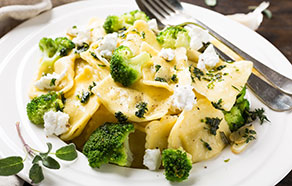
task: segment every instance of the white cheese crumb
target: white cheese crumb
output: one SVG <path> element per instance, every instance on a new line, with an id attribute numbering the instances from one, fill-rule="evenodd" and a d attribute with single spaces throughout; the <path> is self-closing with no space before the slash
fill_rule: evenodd
<path id="1" fill-rule="evenodd" d="M 163 49 L 159 52 L 159 56 L 163 58 L 167 61 L 172 61 L 174 59 L 175 55 L 175 53 L 173 49 L 169 48 L 161 48 Z"/>
<path id="2" fill-rule="evenodd" d="M 158 27 L 156 19 L 152 19 L 147 22 L 149 26 L 150 29 L 158 30 Z"/>
<path id="3" fill-rule="evenodd" d="M 161 164 L 161 154 L 159 149 L 147 149 L 146 148 L 145 153 L 143 160 L 143 164 L 150 170 L 158 170 Z"/>
<path id="4" fill-rule="evenodd" d="M 180 110 L 190 110 L 192 109 L 194 104 L 196 103 L 196 99 L 195 94 L 193 91 L 193 87 L 190 85 L 176 85 L 176 87 L 174 89 L 174 93 L 172 96 L 173 101 L 172 106 Z"/>
<path id="5" fill-rule="evenodd" d="M 73 39 L 72 41 L 78 46 L 82 46 L 84 42 L 85 43 L 90 44 L 92 42 L 91 35 L 91 29 L 78 29 L 76 32 L 74 28 L 74 32 L 78 33 L 76 34 L 78 35 L 74 38 Z"/>
<path id="6" fill-rule="evenodd" d="M 51 90 L 55 89 L 61 80 L 65 77 L 67 70 L 66 68 L 61 74 L 58 74 L 54 72 L 51 74 L 46 74 L 46 75 L 41 77 L 37 82 L 36 80 L 35 87 L 36 87 L 41 90 L 46 90 L 44 89 Z M 53 84 L 52 82 L 54 78 L 55 80 L 55 81 Z"/>
<path id="7" fill-rule="evenodd" d="M 74 27 L 74 26 L 67 29 L 67 33 L 68 35 L 76 37 L 78 33 L 78 30 L 76 26 Z"/>
<path id="8" fill-rule="evenodd" d="M 191 39 L 190 42 L 190 48 L 195 49 L 193 50 L 198 50 L 203 47 L 203 43 L 208 43 L 210 41 L 210 37 L 208 31 L 196 26 L 190 25 L 186 26 L 185 28 L 190 32 L 188 33 Z"/>
<path id="9" fill-rule="evenodd" d="M 113 34 L 108 34 L 101 40 L 100 45 L 97 49 L 101 56 L 107 58 L 111 57 L 114 50 L 116 49 L 117 45 L 118 36 L 117 33 L 111 33 Z"/>
<path id="10" fill-rule="evenodd" d="M 212 44 L 210 44 L 206 49 L 203 54 L 199 55 L 199 59 L 197 67 L 198 68 L 202 70 L 206 69 L 206 66 L 209 66 L 207 67 L 212 68 L 216 66 L 216 65 L 219 61 L 219 57 L 216 52 Z"/>
<path id="11" fill-rule="evenodd" d="M 67 125 L 69 120 L 69 115 L 65 113 L 58 111 L 59 112 L 50 111 L 48 112 L 46 112 L 44 116 L 44 129 L 47 136 L 50 136 L 54 134 L 58 136 L 59 135 L 66 132 L 68 129 Z"/>
<path id="12" fill-rule="evenodd" d="M 270 3 L 268 2 L 262 2 L 254 11 L 250 12 L 247 14 L 239 13 L 231 15 L 228 15 L 228 17 L 248 27 L 253 30 L 257 30 L 263 20 L 263 18 L 262 11 L 263 11 L 269 7 Z"/>

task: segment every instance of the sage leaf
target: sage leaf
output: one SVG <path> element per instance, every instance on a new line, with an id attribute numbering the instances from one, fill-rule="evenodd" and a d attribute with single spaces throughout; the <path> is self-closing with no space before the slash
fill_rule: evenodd
<path id="1" fill-rule="evenodd" d="M 36 184 L 41 182 L 44 178 L 43 172 L 41 167 L 38 163 L 34 163 L 29 172 L 29 178 L 31 179 L 32 183 L 35 183 Z"/>
<path id="2" fill-rule="evenodd" d="M 40 153 L 40 156 L 44 158 L 44 157 L 48 156 L 48 155 L 50 152 L 52 148 L 52 144 L 48 142 L 47 144 L 48 148 L 48 151 L 45 153 Z"/>
<path id="3" fill-rule="evenodd" d="M 37 162 L 42 160 L 42 157 L 38 155 L 36 155 L 33 160 L 32 162 L 33 164 L 37 163 Z"/>
<path id="4" fill-rule="evenodd" d="M 43 157 L 42 162 L 42 164 L 46 167 L 50 169 L 58 169 L 60 168 L 60 164 L 53 158 L 49 156 L 45 157 Z"/>
<path id="5" fill-rule="evenodd" d="M 217 5 L 217 0 L 205 0 L 205 4 L 208 6 L 213 7 Z"/>
<path id="6" fill-rule="evenodd" d="M 77 158 L 77 153 L 75 145 L 72 143 L 66 146 L 62 147 L 56 151 L 56 156 L 60 159 L 68 161 L 71 161 Z"/>
<path id="7" fill-rule="evenodd" d="M 14 175 L 21 171 L 22 170 L 24 166 L 23 163 L 23 159 L 21 157 L 17 156 L 11 156 L 13 157 L 9 157 L 2 159 L 0 159 L 0 176 L 7 176 Z"/>

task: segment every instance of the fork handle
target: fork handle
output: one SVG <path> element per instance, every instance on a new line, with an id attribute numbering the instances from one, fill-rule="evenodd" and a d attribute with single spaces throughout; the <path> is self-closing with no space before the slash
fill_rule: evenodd
<path id="1" fill-rule="evenodd" d="M 254 66 L 254 68 L 260 72 L 263 76 L 275 86 L 285 93 L 292 95 L 292 80 L 284 76 L 272 69 L 262 63 L 246 53 L 223 37 L 203 23 L 198 20 L 194 20 L 192 19 L 193 22 L 208 30 L 211 35 L 223 43 L 240 56 L 245 59 L 253 62 Z"/>

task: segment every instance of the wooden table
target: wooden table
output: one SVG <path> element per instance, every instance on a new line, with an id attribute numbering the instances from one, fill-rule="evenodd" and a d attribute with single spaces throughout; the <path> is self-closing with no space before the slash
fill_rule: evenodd
<path id="1" fill-rule="evenodd" d="M 272 19 L 264 18 L 263 22 L 257 32 L 268 40 L 274 45 L 287 57 L 292 65 L 292 4 L 292 0 L 268 0 L 270 4 L 269 10 L 271 10 L 273 15 Z M 256 6 L 260 4 L 263 0 L 242 0 L 238 1 L 232 0 L 217 0 L 217 6 L 213 8 L 208 7 L 204 2 L 204 0 L 182 0 L 182 1 L 201 6 L 218 12 L 224 14 L 231 14 L 240 12 L 245 13 L 249 12 L 248 6 Z M 292 186 L 292 171 L 277 185 L 278 186 Z"/>

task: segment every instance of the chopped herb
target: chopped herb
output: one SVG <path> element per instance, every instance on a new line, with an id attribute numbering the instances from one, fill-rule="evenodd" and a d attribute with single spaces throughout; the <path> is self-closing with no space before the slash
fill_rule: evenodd
<path id="1" fill-rule="evenodd" d="M 98 60 L 98 58 L 96 54 L 94 52 L 90 51 L 91 56 L 92 56 L 96 59 Z"/>
<path id="2" fill-rule="evenodd" d="M 158 72 L 160 70 L 161 66 L 162 65 L 155 65 L 155 71 Z"/>
<path id="3" fill-rule="evenodd" d="M 221 65 L 215 68 L 217 70 L 215 71 L 219 71 L 225 68 L 227 66 L 225 65 Z"/>
<path id="4" fill-rule="evenodd" d="M 77 46 L 75 53 L 78 53 L 79 55 L 79 53 L 87 51 L 89 49 L 89 45 L 87 43 L 83 42 L 84 43 L 80 46 Z"/>
<path id="5" fill-rule="evenodd" d="M 212 150 L 211 146 L 205 141 L 201 139 L 200 139 L 206 149 L 207 148 L 210 152 Z"/>
<path id="6" fill-rule="evenodd" d="M 216 102 L 211 102 L 212 106 L 217 109 L 220 110 L 224 110 L 222 107 L 222 101 L 223 103 L 222 98 L 221 98 L 215 103 Z"/>
<path id="7" fill-rule="evenodd" d="M 251 141 L 256 139 L 255 134 L 256 136 L 256 131 L 254 130 L 250 130 L 252 129 L 245 128 L 245 131 L 243 137 L 246 138 L 245 142 L 248 143 Z"/>
<path id="8" fill-rule="evenodd" d="M 226 163 L 230 161 L 230 158 L 227 159 L 223 161 Z"/>
<path id="9" fill-rule="evenodd" d="M 219 125 L 222 120 L 222 119 L 217 118 L 219 117 L 213 118 L 207 117 L 202 121 L 205 122 L 209 127 L 210 132 L 212 135 L 216 135 L 216 131 L 219 129 Z"/>
<path id="10" fill-rule="evenodd" d="M 191 66 L 190 65 L 189 70 L 191 73 L 191 77 L 194 82 L 195 77 L 196 78 L 199 80 L 201 80 L 201 77 L 204 76 L 203 70 L 202 72 L 199 68 L 195 67 L 191 68 L 193 67 Z"/>
<path id="11" fill-rule="evenodd" d="M 263 108 L 258 108 L 260 109 L 255 109 L 255 111 L 251 111 L 250 113 L 252 118 L 256 118 L 255 117 L 259 118 L 260 122 L 260 124 L 263 124 L 265 120 L 268 121 L 269 121 L 269 120 L 265 114 L 263 113 L 265 112 Z"/>
<path id="12" fill-rule="evenodd" d="M 99 67 L 106 67 L 106 65 L 102 64 L 98 64 Z"/>
<path id="13" fill-rule="evenodd" d="M 157 77 L 156 76 L 155 81 L 163 82 L 167 82 L 167 80 L 165 78 Z"/>
<path id="14" fill-rule="evenodd" d="M 145 39 L 145 32 L 143 31 L 142 30 L 141 35 L 142 39 Z"/>
<path id="15" fill-rule="evenodd" d="M 91 92 L 87 91 L 86 92 L 82 91 L 81 97 L 80 95 L 77 95 L 77 97 L 80 101 L 80 102 L 85 104 L 86 103 L 87 103 L 91 95 Z"/>
<path id="16" fill-rule="evenodd" d="M 65 96 L 63 92 L 60 92 L 61 99 L 63 104 L 65 104 L 66 100 Z"/>
<path id="17" fill-rule="evenodd" d="M 77 29 L 77 26 L 75 25 L 71 27 L 74 29 Z"/>
<path id="18" fill-rule="evenodd" d="M 95 88 L 96 84 L 93 80 L 92 85 L 89 85 L 88 89 L 92 94 L 92 90 L 94 86 Z"/>
<path id="19" fill-rule="evenodd" d="M 55 86 L 56 78 L 52 78 L 50 84 L 50 86 Z"/>
<path id="20" fill-rule="evenodd" d="M 115 116 L 120 123 L 125 123 L 128 119 L 129 118 L 120 111 L 119 111 L 115 113 Z"/>
<path id="21" fill-rule="evenodd" d="M 146 102 L 140 102 L 140 103 L 136 105 L 136 108 L 139 110 L 135 112 L 135 115 L 139 118 L 144 118 L 144 114 L 148 111 L 147 104 Z"/>
<path id="22" fill-rule="evenodd" d="M 136 30 L 138 29 L 134 29 L 131 31 L 139 35 L 141 34 Z"/>
<path id="23" fill-rule="evenodd" d="M 177 75 L 175 74 L 173 74 L 171 78 L 172 82 L 177 83 L 178 81 Z"/>
<path id="24" fill-rule="evenodd" d="M 232 87 L 236 90 L 240 92 L 240 90 L 236 87 L 232 85 Z"/>

